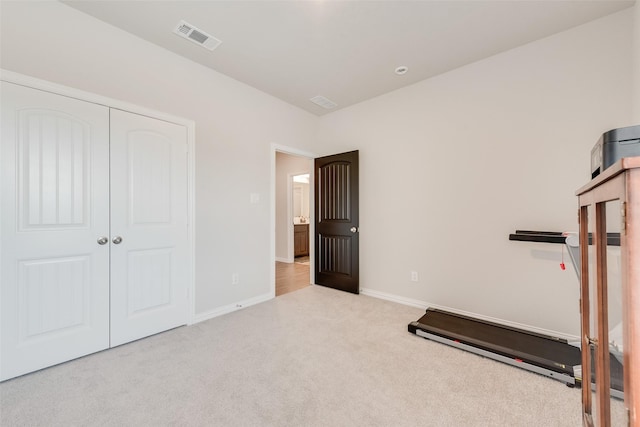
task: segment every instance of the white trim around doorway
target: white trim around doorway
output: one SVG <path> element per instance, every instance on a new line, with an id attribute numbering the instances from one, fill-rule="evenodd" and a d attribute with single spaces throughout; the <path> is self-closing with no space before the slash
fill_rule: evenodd
<path id="1" fill-rule="evenodd" d="M 310 210 L 309 231 L 310 279 L 310 283 L 314 283 L 313 271 L 315 267 L 314 246 L 315 235 L 314 200 L 314 185 L 313 160 L 319 156 L 314 153 L 287 146 L 272 143 L 270 148 L 271 152 L 270 202 L 271 203 L 270 214 L 270 294 L 275 298 L 275 267 L 276 257 L 275 253 L 276 239 L 276 152 L 307 158 L 310 163 L 310 180 L 309 184 L 310 188 L 309 205 Z M 291 216 L 290 211 L 286 215 Z M 291 197 L 289 193 L 288 197 Z"/>

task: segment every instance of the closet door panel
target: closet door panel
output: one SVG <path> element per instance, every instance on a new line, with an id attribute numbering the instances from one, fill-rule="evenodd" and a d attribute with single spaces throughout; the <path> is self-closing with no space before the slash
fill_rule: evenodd
<path id="1" fill-rule="evenodd" d="M 187 129 L 183 126 L 117 110 L 111 110 L 111 216 L 112 224 L 111 345 L 115 346 L 185 324 L 187 319 L 188 248 L 187 227 Z"/>
<path id="2" fill-rule="evenodd" d="M 107 348 L 109 343 L 109 246 L 97 244 L 97 239 L 109 234 L 109 110 L 105 107 L 9 83 L 2 82 L 0 90 L 2 101 L 2 138 L 0 146 L 1 183 L 0 270 L 1 323 L 0 330 L 0 379 L 6 379 Z"/>

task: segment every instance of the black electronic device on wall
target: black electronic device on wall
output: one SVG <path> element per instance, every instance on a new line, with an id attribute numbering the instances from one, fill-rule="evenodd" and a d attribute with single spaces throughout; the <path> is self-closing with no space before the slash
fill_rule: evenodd
<path id="1" fill-rule="evenodd" d="M 594 178 L 607 168 L 623 157 L 631 157 L 640 156 L 640 125 L 626 127 L 611 130 L 603 134 L 591 151 L 591 176 Z"/>

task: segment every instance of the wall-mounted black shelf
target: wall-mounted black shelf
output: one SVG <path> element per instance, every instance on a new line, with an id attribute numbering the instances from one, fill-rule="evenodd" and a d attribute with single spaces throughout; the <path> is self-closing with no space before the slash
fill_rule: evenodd
<path id="1" fill-rule="evenodd" d="M 517 231 L 513 234 L 509 234 L 509 240 L 518 241 L 537 242 L 559 244 L 564 244 L 566 238 L 563 234 L 563 232 L 543 231 L 515 230 Z M 607 233 L 607 245 L 612 246 L 620 246 L 620 233 Z M 592 244 L 592 236 L 590 232 L 589 237 L 589 244 Z"/>
<path id="2" fill-rule="evenodd" d="M 515 234 L 509 234 L 509 240 L 518 241 L 541 242 L 545 243 L 564 244 L 566 237 L 562 235 L 562 232 L 538 231 L 516 230 Z"/>

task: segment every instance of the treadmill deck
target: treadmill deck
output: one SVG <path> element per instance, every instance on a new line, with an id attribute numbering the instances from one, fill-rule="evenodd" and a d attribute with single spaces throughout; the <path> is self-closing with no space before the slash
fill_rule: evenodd
<path id="1" fill-rule="evenodd" d="M 408 330 L 416 335 L 469 351 L 551 377 L 571 385 L 575 385 L 574 366 L 581 365 L 581 352 L 579 348 L 569 345 L 566 340 L 551 337 L 472 318 L 435 309 L 428 309 L 425 314 L 419 320 L 408 325 Z"/>
<path id="2" fill-rule="evenodd" d="M 408 330 L 416 335 L 505 363 L 546 376 L 565 383 L 570 386 L 581 385 L 581 350 L 577 347 L 570 345 L 566 340 L 444 311 L 429 308 L 419 320 L 408 324 Z M 623 399 L 622 376 L 622 365 L 612 354 L 611 359 L 611 395 Z"/>

